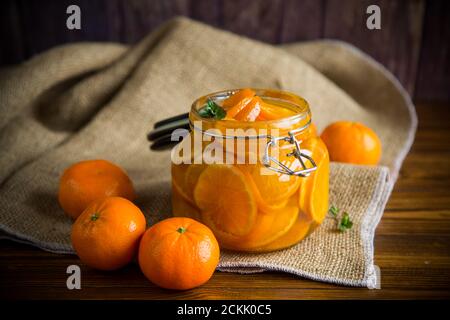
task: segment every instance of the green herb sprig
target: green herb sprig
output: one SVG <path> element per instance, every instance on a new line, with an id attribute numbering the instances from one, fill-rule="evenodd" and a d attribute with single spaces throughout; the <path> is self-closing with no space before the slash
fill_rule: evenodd
<path id="1" fill-rule="evenodd" d="M 337 221 L 337 228 L 340 232 L 344 232 L 352 228 L 353 224 L 348 213 L 344 211 L 340 220 L 339 219 L 339 207 L 338 209 L 335 205 L 331 206 L 329 210 L 329 214 Z"/>
<path id="2" fill-rule="evenodd" d="M 330 207 L 329 212 L 334 218 L 337 218 L 338 212 L 339 214 L 339 209 L 333 205 L 333 206 Z"/>
<path id="3" fill-rule="evenodd" d="M 346 212 L 344 212 L 342 217 L 338 225 L 338 230 L 341 232 L 343 232 L 347 230 L 352 228 L 353 224 L 353 223 L 350 219 L 349 214 Z"/>
<path id="4" fill-rule="evenodd" d="M 202 118 L 213 118 L 219 120 L 223 119 L 226 115 L 226 111 L 220 106 L 213 101 L 209 99 L 206 103 L 198 112 Z"/>

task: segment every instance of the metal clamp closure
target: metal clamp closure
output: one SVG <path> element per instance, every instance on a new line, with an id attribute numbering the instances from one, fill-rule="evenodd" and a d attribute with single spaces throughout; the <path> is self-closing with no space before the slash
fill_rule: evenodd
<path id="1" fill-rule="evenodd" d="M 289 175 L 293 175 L 303 177 L 307 177 L 318 168 L 315 162 L 312 157 L 302 151 L 300 146 L 300 142 L 296 139 L 295 134 L 297 132 L 289 131 L 288 136 L 274 137 L 269 137 L 262 160 L 264 166 L 270 170 L 280 173 Z M 291 152 L 286 155 L 288 156 L 292 156 L 299 160 L 302 169 L 297 170 L 293 170 L 284 164 L 274 157 L 270 156 L 270 152 L 271 148 L 276 147 L 280 141 L 285 141 L 290 143 L 295 146 L 295 149 Z M 305 165 L 308 160 L 310 162 L 310 166 Z M 275 163 L 275 166 L 271 165 Z"/>

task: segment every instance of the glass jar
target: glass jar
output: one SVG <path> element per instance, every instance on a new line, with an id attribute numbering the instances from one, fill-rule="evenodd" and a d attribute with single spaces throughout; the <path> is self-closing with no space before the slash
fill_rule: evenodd
<path id="1" fill-rule="evenodd" d="M 172 208 L 174 216 L 184 216 L 193 218 L 209 226 L 217 238 L 222 248 L 240 251 L 265 252 L 286 248 L 297 243 L 309 235 L 315 228 L 321 224 L 328 211 L 329 181 L 329 158 L 326 146 L 316 134 L 315 126 L 311 122 L 311 113 L 307 102 L 297 95 L 280 90 L 252 89 L 265 102 L 273 106 L 272 111 L 289 115 L 275 120 L 247 122 L 226 119 L 218 120 L 200 117 L 199 111 L 210 99 L 219 105 L 238 90 L 230 90 L 209 94 L 194 101 L 189 116 L 191 131 L 172 151 Z"/>

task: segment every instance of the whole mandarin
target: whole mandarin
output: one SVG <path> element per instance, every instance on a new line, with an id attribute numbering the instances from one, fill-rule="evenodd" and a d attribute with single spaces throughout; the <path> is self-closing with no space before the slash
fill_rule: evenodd
<path id="1" fill-rule="evenodd" d="M 102 270 L 114 270 L 122 267 L 129 263 L 136 254 L 141 236 L 144 234 L 146 226 L 146 220 L 144 215 L 139 208 L 130 201 L 124 198 L 118 197 L 107 197 L 107 198 L 96 200 L 89 205 L 77 219 L 72 226 L 71 238 L 73 247 L 82 262 L 91 267 Z"/>
<path id="2" fill-rule="evenodd" d="M 185 290 L 200 286 L 210 279 L 218 263 L 219 259 L 220 251 L 218 243 L 212 231 L 206 226 L 190 218 L 175 217 L 163 220 L 157 223 L 147 230 L 142 238 L 140 243 L 138 259 L 140 267 L 145 276 L 152 282 L 161 287 L 168 289 Z"/>
<path id="3" fill-rule="evenodd" d="M 348 121 L 338 121 L 327 126 L 321 135 L 321 137 L 328 149 L 331 161 L 333 161 L 357 164 L 371 165 L 375 165 L 379 163 L 381 156 L 382 148 L 380 140 L 374 131 L 361 123 Z"/>
<path id="4" fill-rule="evenodd" d="M 106 160 L 89 160 L 76 163 L 65 170 L 61 177 L 59 187 L 58 198 L 59 202 L 65 213 L 75 220 L 92 201 L 106 197 L 113 196 L 119 196 L 133 201 L 136 197 L 132 182 L 126 173 L 118 166 Z"/>

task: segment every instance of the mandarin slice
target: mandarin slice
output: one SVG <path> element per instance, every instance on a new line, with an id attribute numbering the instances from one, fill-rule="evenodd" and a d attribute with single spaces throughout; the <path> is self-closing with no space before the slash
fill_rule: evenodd
<path id="1" fill-rule="evenodd" d="M 201 156 L 201 153 L 195 152 L 193 140 L 194 139 L 192 134 L 188 135 L 179 143 L 173 148 L 171 158 L 172 161 L 171 170 L 172 181 L 176 186 L 180 192 L 181 195 L 187 200 L 193 203 L 192 194 L 185 186 L 185 176 L 190 164 L 183 162 L 190 160 L 192 163 L 194 158 Z M 178 162 L 182 162 L 178 164 Z"/>
<path id="2" fill-rule="evenodd" d="M 304 180 L 301 186 L 299 196 L 299 203 L 300 207 L 309 217 L 317 223 L 320 224 L 325 217 L 328 210 L 329 178 L 329 159 L 327 149 L 324 143 L 318 136 L 307 140 L 302 143 L 301 147 L 311 152 L 317 166 L 317 170 L 311 173 L 310 177 L 303 178 Z"/>
<path id="3" fill-rule="evenodd" d="M 285 234 L 266 245 L 254 249 L 251 251 L 258 252 L 266 252 L 271 251 L 278 250 L 292 246 L 296 244 L 307 236 L 309 232 L 312 222 L 302 213 L 300 213 L 297 219 L 291 228 Z"/>
<path id="4" fill-rule="evenodd" d="M 239 167 L 246 177 L 249 185 L 252 191 L 256 201 L 259 210 L 263 212 L 267 213 L 284 208 L 286 206 L 289 199 L 288 197 L 281 199 L 277 202 L 274 202 L 269 199 L 265 199 L 262 197 L 260 192 L 252 177 L 247 170 L 247 165 L 237 165 Z"/>
<path id="5" fill-rule="evenodd" d="M 262 117 L 261 113 L 259 113 L 258 116 L 255 121 L 266 121 L 269 119 L 266 119 L 263 115 Z"/>
<path id="6" fill-rule="evenodd" d="M 292 116 L 296 114 L 295 113 L 294 111 L 284 107 L 274 105 L 267 102 L 262 102 L 261 107 L 259 115 L 262 119 L 267 120 L 274 120 Z"/>
<path id="7" fill-rule="evenodd" d="M 224 246 L 230 249 L 251 251 L 255 248 L 258 248 L 267 245 L 290 231 L 295 222 L 296 222 L 299 210 L 297 202 L 297 197 L 291 197 L 291 199 L 286 207 L 269 213 L 264 213 L 258 212 L 254 226 L 248 235 L 232 240 L 224 242 Z"/>
<path id="8" fill-rule="evenodd" d="M 239 121 L 252 122 L 254 122 L 260 113 L 261 108 L 262 100 L 260 97 L 254 96 L 251 100 L 241 111 L 236 114 L 234 118 Z"/>
<path id="9" fill-rule="evenodd" d="M 318 136 L 318 132 L 316 124 L 312 122 L 309 127 L 308 130 L 311 136 L 314 137 Z"/>
<path id="10" fill-rule="evenodd" d="M 317 125 L 316 127 L 315 123 L 311 122 L 308 128 L 305 130 L 295 135 L 296 139 L 300 141 L 304 141 L 312 137 L 316 137 L 318 136 L 317 131 Z"/>
<path id="11" fill-rule="evenodd" d="M 261 164 L 249 167 L 251 176 L 258 189 L 261 196 L 269 206 L 280 204 L 294 194 L 299 188 L 301 182 L 300 178 L 296 176 L 283 174 L 274 172 L 266 168 Z M 299 161 L 293 157 L 289 156 L 284 153 L 280 152 L 278 159 L 292 170 L 297 170 L 300 165 Z"/>
<path id="12" fill-rule="evenodd" d="M 203 164 L 190 164 L 187 169 L 185 173 L 184 180 L 184 188 L 186 192 L 190 199 L 193 199 L 193 192 L 197 183 L 199 177 L 202 172 L 206 169 L 207 165 Z"/>
<path id="13" fill-rule="evenodd" d="M 232 236 L 242 236 L 248 234 L 251 230 L 255 222 L 257 212 L 257 208 L 254 197 L 243 173 L 238 169 L 231 165 L 208 165 L 200 175 L 196 186 L 194 190 L 194 198 L 197 205 L 201 209 L 202 221 L 212 229 L 214 233 L 224 232 Z"/>
<path id="14" fill-rule="evenodd" d="M 172 164 L 171 168 L 172 182 L 172 183 L 177 190 L 184 199 L 194 204 L 192 197 L 190 196 L 188 191 L 185 187 L 185 183 L 184 183 L 186 172 L 188 169 L 189 165 L 187 164 Z"/>
<path id="15" fill-rule="evenodd" d="M 178 164 L 172 163 L 171 170 L 172 181 L 182 197 L 186 200 L 192 204 L 195 204 L 193 197 L 193 190 L 200 171 L 204 169 L 205 165 L 193 163 L 203 155 L 199 152 L 195 153 L 194 150 L 192 140 L 191 143 L 191 155 L 187 156 L 188 160 L 190 158 L 191 163 L 184 163 Z M 179 148 L 187 140 L 183 138 L 183 141 L 174 148 Z"/>
<path id="16" fill-rule="evenodd" d="M 256 94 L 253 90 L 249 89 L 243 89 L 238 91 L 231 96 L 225 100 L 223 102 L 221 106 L 227 110 L 227 118 L 234 118 L 251 100 L 255 95 Z"/>
<path id="17" fill-rule="evenodd" d="M 187 201 L 179 192 L 177 187 L 173 185 L 172 192 L 172 212 L 174 216 L 181 217 L 188 217 L 200 221 L 201 216 L 200 215 L 199 209 L 192 205 L 192 203 Z"/>

